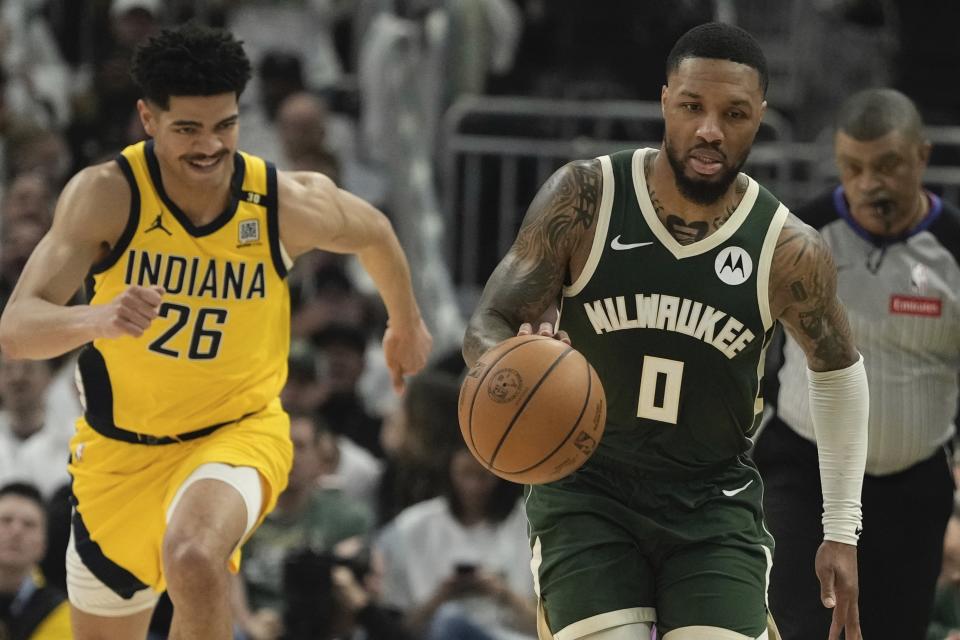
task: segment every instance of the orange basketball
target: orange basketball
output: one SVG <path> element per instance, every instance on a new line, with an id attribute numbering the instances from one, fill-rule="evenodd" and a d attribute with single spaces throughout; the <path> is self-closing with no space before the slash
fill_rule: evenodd
<path id="1" fill-rule="evenodd" d="M 604 431 L 606 413 L 605 396 L 600 380 L 592 367 L 578 351 L 555 339 L 542 336 L 518 336 L 506 340 L 482 355 L 466 376 L 460 391 L 458 410 L 462 434 L 472 454 L 491 471 L 504 479 L 525 484 L 539 484 L 557 480 L 577 470 L 593 453 Z"/>

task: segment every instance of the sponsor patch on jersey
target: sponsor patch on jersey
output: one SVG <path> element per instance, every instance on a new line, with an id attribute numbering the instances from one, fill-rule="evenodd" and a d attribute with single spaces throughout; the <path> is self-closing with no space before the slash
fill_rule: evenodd
<path id="1" fill-rule="evenodd" d="M 246 220 L 241 220 L 238 225 L 238 245 L 248 245 L 260 242 L 260 233 L 259 220 L 255 219 L 248 219 Z"/>
<path id="2" fill-rule="evenodd" d="M 715 270 L 718 277 L 725 283 L 729 285 L 738 285 L 744 283 L 752 273 L 752 260 L 748 252 L 740 247 L 728 246 L 719 252 L 715 261 Z"/>
<path id="3" fill-rule="evenodd" d="M 940 317 L 942 312 L 942 303 L 941 299 L 928 297 L 916 296 L 909 296 L 895 294 L 891 296 L 889 310 L 891 314 L 920 316 L 929 317 Z"/>

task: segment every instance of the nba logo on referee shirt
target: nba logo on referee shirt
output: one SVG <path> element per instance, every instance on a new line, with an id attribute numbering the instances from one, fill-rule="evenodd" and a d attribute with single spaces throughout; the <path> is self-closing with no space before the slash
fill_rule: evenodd
<path id="1" fill-rule="evenodd" d="M 241 220 L 238 225 L 238 246 L 253 244 L 260 241 L 260 235 L 259 220 L 255 219 L 249 219 L 245 220 Z"/>

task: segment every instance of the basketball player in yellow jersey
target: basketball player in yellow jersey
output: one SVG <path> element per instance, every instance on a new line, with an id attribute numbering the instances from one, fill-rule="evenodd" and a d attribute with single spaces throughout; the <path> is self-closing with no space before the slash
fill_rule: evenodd
<path id="1" fill-rule="evenodd" d="M 412 292 L 407 262 L 388 221 L 377 210 L 318 174 L 276 172 L 270 164 L 238 151 L 238 98 L 251 74 L 242 46 L 226 32 L 190 27 L 161 32 L 134 53 L 133 74 L 144 95 L 136 107 L 151 141 L 127 148 L 115 161 L 87 168 L 72 179 L 60 197 L 52 228 L 33 253 L 0 321 L 0 346 L 9 358 L 50 358 L 83 346 L 79 366 L 86 407 L 70 449 L 75 509 L 66 566 L 76 639 L 143 639 L 159 592 L 167 589 L 175 606 L 171 638 L 215 640 L 231 638 L 228 566 L 236 571 L 239 546 L 273 505 L 285 485 L 291 461 L 288 421 L 277 398 L 285 379 L 289 332 L 289 295 L 283 278 L 292 259 L 314 248 L 356 254 L 378 288 L 390 316 L 383 349 L 398 392 L 405 376 L 423 368 L 431 343 Z M 89 305 L 64 306 L 88 276 Z"/>

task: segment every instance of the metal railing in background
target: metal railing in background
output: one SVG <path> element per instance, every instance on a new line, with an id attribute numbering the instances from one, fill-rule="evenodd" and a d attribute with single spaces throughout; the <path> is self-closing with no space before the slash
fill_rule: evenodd
<path id="1" fill-rule="evenodd" d="M 513 97 L 468 97 L 457 102 L 445 115 L 441 152 L 439 158 L 443 208 L 449 239 L 446 256 L 457 283 L 466 287 L 480 287 L 513 241 L 525 211 L 537 190 L 556 169 L 572 159 L 593 157 L 628 148 L 660 145 L 663 131 L 660 103 L 620 101 L 579 102 Z M 821 136 L 817 143 L 792 142 L 790 125 L 778 112 L 768 109 L 745 170 L 792 209 L 818 195 L 837 180 L 829 134 Z M 960 127 L 928 127 L 926 132 L 935 148 L 923 182 L 949 201 L 960 204 Z"/>
<path id="2" fill-rule="evenodd" d="M 457 282 L 467 286 L 481 285 L 511 244 L 527 207 L 537 190 L 555 170 L 571 159 L 593 157 L 628 148 L 659 146 L 663 131 L 660 103 L 654 102 L 609 101 L 584 102 L 512 97 L 473 97 L 460 100 L 445 115 L 440 167 L 443 207 L 450 239 L 447 256 Z M 792 149 L 790 124 L 779 114 L 768 110 L 748 165 L 749 171 L 782 199 L 797 177 L 806 173 L 806 148 Z"/>

